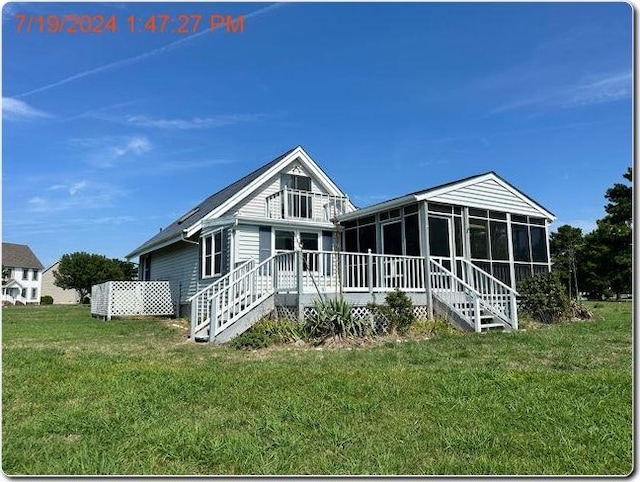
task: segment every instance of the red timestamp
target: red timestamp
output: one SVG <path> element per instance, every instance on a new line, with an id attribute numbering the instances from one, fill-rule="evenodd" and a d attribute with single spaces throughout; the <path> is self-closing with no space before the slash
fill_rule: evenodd
<path id="1" fill-rule="evenodd" d="M 159 13 L 141 16 L 129 15 L 120 22 L 116 15 L 105 16 L 100 14 L 64 15 L 51 14 L 47 15 L 15 14 L 17 33 L 47 33 L 92 34 L 117 33 L 121 27 L 123 32 L 134 33 L 157 33 L 192 34 L 207 30 L 213 33 L 216 29 L 221 28 L 230 33 L 239 33 L 244 32 L 244 16 L 240 15 L 236 17 L 216 13 L 208 15 L 198 14 L 181 14 L 173 16 Z"/>

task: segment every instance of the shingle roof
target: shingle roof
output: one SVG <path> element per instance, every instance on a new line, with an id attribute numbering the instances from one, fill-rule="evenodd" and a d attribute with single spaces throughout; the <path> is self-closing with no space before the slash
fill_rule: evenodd
<path id="1" fill-rule="evenodd" d="M 132 251 L 129 255 L 146 250 L 156 245 L 166 242 L 179 235 L 184 229 L 188 229 L 199 221 L 209 213 L 247 186 L 296 149 L 292 148 L 278 157 L 219 191 L 210 196 L 202 202 L 182 215 L 176 220 L 160 232 Z"/>
<path id="2" fill-rule="evenodd" d="M 24 245 L 11 243 L 6 243 L 2 242 L 2 265 L 8 267 L 26 268 L 35 269 L 44 269 L 44 267 L 32 251 L 28 245 Z"/>

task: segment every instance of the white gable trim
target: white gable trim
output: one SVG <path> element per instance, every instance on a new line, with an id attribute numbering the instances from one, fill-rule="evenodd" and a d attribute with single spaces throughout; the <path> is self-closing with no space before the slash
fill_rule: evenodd
<path id="1" fill-rule="evenodd" d="M 190 237 L 202 228 L 204 222 L 217 217 L 228 211 L 246 199 L 258 188 L 272 177 L 280 172 L 290 163 L 299 158 L 301 163 L 330 194 L 341 196 L 346 196 L 329 177 L 325 174 L 305 151 L 300 145 L 268 170 L 226 201 L 206 215 L 199 221 L 185 231 L 186 237 Z M 355 210 L 355 206 L 349 200 L 349 205 L 351 209 Z"/>
<path id="2" fill-rule="evenodd" d="M 532 200 L 527 196 L 503 180 L 492 172 L 463 181 L 453 183 L 444 187 L 435 189 L 416 196 L 418 200 L 426 200 L 428 201 L 448 193 L 454 191 L 490 180 L 494 181 L 521 201 L 529 206 L 536 211 L 542 216 L 552 221 L 556 219 L 554 215 Z"/>

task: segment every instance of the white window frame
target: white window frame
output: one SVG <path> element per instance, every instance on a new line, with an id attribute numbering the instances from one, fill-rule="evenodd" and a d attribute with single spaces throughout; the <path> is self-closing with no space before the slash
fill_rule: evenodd
<path id="1" fill-rule="evenodd" d="M 223 229 L 219 229 L 201 238 L 201 278 L 204 279 L 219 276 L 222 274 L 222 249 L 223 241 L 222 243 Z M 211 238 L 211 254 L 207 254 L 206 251 L 207 239 Z M 215 258 L 219 255 L 220 257 L 220 263 L 218 273 L 215 269 Z M 207 272 L 207 259 L 210 258 L 210 273 Z M 216 245 L 215 239 L 217 235 L 220 235 L 220 242 Z"/>

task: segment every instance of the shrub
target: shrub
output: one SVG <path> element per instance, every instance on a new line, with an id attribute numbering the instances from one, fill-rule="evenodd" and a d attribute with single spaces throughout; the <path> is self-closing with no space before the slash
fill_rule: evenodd
<path id="1" fill-rule="evenodd" d="M 234 338 L 229 342 L 229 346 L 238 349 L 256 349 L 265 348 L 273 344 L 273 340 L 263 333 L 255 332 L 250 330 L 245 332 Z"/>
<path id="2" fill-rule="evenodd" d="M 409 328 L 409 332 L 414 335 L 422 335 L 432 337 L 443 335 L 460 334 L 461 331 L 457 329 L 450 323 L 446 320 L 441 318 L 433 318 L 435 319 L 423 320 L 419 320 L 413 323 Z"/>
<path id="3" fill-rule="evenodd" d="M 291 343 L 301 339 L 303 337 L 302 326 L 300 322 L 284 319 L 280 319 L 264 318 L 251 327 L 251 332 L 260 333 L 268 337 L 276 343 Z"/>
<path id="4" fill-rule="evenodd" d="M 43 295 L 45 296 L 41 296 L 40 303 L 40 304 L 45 305 L 52 305 L 54 300 L 52 296 L 48 295 Z"/>
<path id="5" fill-rule="evenodd" d="M 554 272 L 536 275 L 522 280 L 518 283 L 517 289 L 521 297 L 519 302 L 519 306 L 522 312 L 529 315 L 535 320 L 544 323 L 554 323 L 560 320 L 567 315 L 569 308 L 569 300 L 563 285 L 557 278 Z"/>
<path id="6" fill-rule="evenodd" d="M 386 319 L 387 324 L 384 328 L 384 331 L 391 331 L 403 334 L 407 332 L 409 328 L 416 320 L 413 310 L 413 304 L 410 298 L 403 292 L 397 289 L 387 294 L 384 305 L 378 305 L 371 302 L 368 307 L 376 317 L 378 315 Z"/>
<path id="7" fill-rule="evenodd" d="M 309 339 L 314 341 L 320 343 L 330 337 L 336 337 L 341 338 L 347 336 L 364 336 L 368 330 L 368 321 L 354 318 L 351 312 L 351 306 L 343 297 L 334 299 L 332 298 L 315 300 L 314 305 L 315 311 L 306 318 L 303 328 L 304 335 Z"/>

